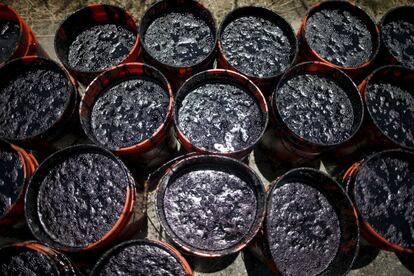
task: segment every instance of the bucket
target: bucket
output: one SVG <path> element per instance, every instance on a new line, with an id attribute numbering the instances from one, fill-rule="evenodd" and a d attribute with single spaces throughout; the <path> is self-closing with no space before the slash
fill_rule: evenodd
<path id="1" fill-rule="evenodd" d="M 92 4 L 73 13 L 67 18 L 63 22 L 58 29 L 55 36 L 54 45 L 56 53 L 60 61 L 69 72 L 80 82 L 86 86 L 97 76 L 104 71 L 114 66 L 124 63 L 137 61 L 140 54 L 140 44 L 138 34 L 137 25 L 133 17 L 126 11 L 116 6 L 101 4 Z"/>
<path id="2" fill-rule="evenodd" d="M 379 58 L 383 63 L 400 65 L 412 70 L 414 70 L 414 21 L 413 16 L 414 10 L 414 6 L 410 6 L 401 6 L 391 9 L 383 16 L 378 25 L 381 40 L 381 44 Z"/>
<path id="3" fill-rule="evenodd" d="M 132 236 L 143 224 L 145 217 L 143 209 L 143 196 L 136 192 L 135 182 L 124 164 L 110 152 L 99 147 L 90 145 L 80 145 L 67 148 L 52 155 L 41 164 L 29 183 L 25 201 L 25 211 L 28 226 L 34 236 L 43 243 L 53 248 L 66 252 L 75 252 L 86 251 L 104 247 L 122 239 Z"/>
<path id="4" fill-rule="evenodd" d="M 168 275 L 175 275 L 192 276 L 193 273 L 189 265 L 182 255 L 173 247 L 167 243 L 155 240 L 132 240 L 130 241 L 124 242 L 114 247 L 102 256 L 95 266 L 90 275 L 110 275 L 114 273 L 122 273 L 140 275 L 153 275 L 161 272 Z"/>
<path id="5" fill-rule="evenodd" d="M 265 193 L 263 184 L 255 173 L 246 165 L 236 160 L 226 157 L 215 155 L 201 155 L 197 156 L 190 156 L 173 163 L 160 180 L 155 195 L 157 217 L 169 241 L 185 254 L 193 268 L 198 271 L 204 271 L 210 264 L 210 271 L 221 269 L 223 264 L 229 265 L 229 260 L 234 260 L 240 250 L 246 247 L 258 232 L 264 217 L 264 207 Z"/>
<path id="6" fill-rule="evenodd" d="M 27 56 L 41 56 L 48 57 L 38 42 L 34 33 L 26 22 L 21 17 L 17 12 L 7 5 L 0 3 L 0 53 L 0 68 L 6 62 L 10 60 Z"/>
<path id="7" fill-rule="evenodd" d="M 213 16 L 210 11 L 199 2 L 191 0 L 164 0 L 156 3 L 149 8 L 142 17 L 140 24 L 139 32 L 143 50 L 143 57 L 145 62 L 151 64 L 162 72 L 167 78 L 171 84 L 175 93 L 183 82 L 194 74 L 204 70 L 213 68 L 216 51 L 216 24 Z"/>
<path id="8" fill-rule="evenodd" d="M 218 33 L 218 52 L 217 67 L 235 71 L 244 75 L 254 82 L 261 90 L 264 95 L 270 96 L 273 89 L 281 75 L 294 63 L 298 49 L 296 37 L 291 25 L 284 18 L 270 10 L 259 7 L 248 6 L 235 9 L 226 16 L 220 26 Z"/>
<path id="9" fill-rule="evenodd" d="M 176 142 L 172 128 L 173 106 L 173 96 L 171 87 L 166 78 L 154 67 L 140 63 L 128 63 L 114 67 L 98 76 L 87 88 L 80 105 L 80 119 L 83 129 L 89 138 L 97 144 L 111 151 L 135 165 L 146 167 L 153 167 L 163 164 L 176 150 Z"/>
<path id="10" fill-rule="evenodd" d="M 212 69 L 197 74 L 185 82 L 176 95 L 174 111 L 174 121 L 177 138 L 184 149 L 188 152 L 219 154 L 241 159 L 249 154 L 257 144 L 265 131 L 268 121 L 268 110 L 266 101 L 260 90 L 254 83 L 244 76 L 236 72 L 223 69 Z"/>
<path id="11" fill-rule="evenodd" d="M 79 98 L 76 83 L 60 65 L 50 59 L 31 56 L 10 61 L 0 68 L 0 92 L 1 96 L 0 107 L 0 119 L 1 123 L 0 132 L 0 137 L 25 148 L 49 152 L 56 150 L 60 146 L 73 140 L 67 129 L 75 130 L 79 124 L 77 114 Z"/>
<path id="12" fill-rule="evenodd" d="M 0 180 L 2 184 L 0 189 L 1 197 L 0 227 L 2 228 L 14 225 L 17 223 L 24 221 L 24 197 L 30 177 L 31 177 L 38 166 L 36 158 L 30 153 L 21 148 L 7 142 L 0 140 Z"/>
<path id="13" fill-rule="evenodd" d="M 69 259 L 63 254 L 34 241 L 30 241 L 26 242 L 21 242 L 4 246 L 0 248 L 0 271 L 2 275 L 20 275 L 24 274 L 33 275 L 45 275 L 68 276 L 74 276 L 78 275 L 77 271 L 74 267 Z"/>
<path id="14" fill-rule="evenodd" d="M 271 184 L 268 194 L 266 210 L 267 210 L 262 236 L 258 236 L 257 241 L 249 249 L 277 275 L 297 275 L 305 272 L 310 275 L 346 275 L 352 266 L 358 251 L 359 241 L 359 231 L 357 217 L 350 200 L 341 186 L 334 180 L 326 174 L 312 168 L 298 168 L 289 171 L 280 177 Z"/>
<path id="15" fill-rule="evenodd" d="M 362 9 L 348 1 L 324 1 L 311 8 L 303 20 L 298 34 L 299 48 L 299 61 L 318 61 L 323 62 L 343 71 L 356 81 L 363 79 L 369 71 L 373 69 L 373 61 L 378 52 L 380 43 L 378 31 L 373 19 Z"/>
<path id="16" fill-rule="evenodd" d="M 357 211 L 361 227 L 361 236 L 372 245 L 385 250 L 403 253 L 414 254 L 414 233 L 412 229 L 412 203 L 414 195 L 412 184 L 414 180 L 414 154 L 403 150 L 386 150 L 372 155 L 351 166 L 343 176 L 343 181 L 347 188 L 347 191 Z"/>
<path id="17" fill-rule="evenodd" d="M 287 71 L 280 80 L 272 96 L 271 107 L 276 125 L 267 131 L 261 145 L 268 153 L 270 158 L 284 163 L 290 166 L 302 165 L 320 156 L 320 154 L 328 150 L 339 146 L 352 138 L 358 131 L 362 123 L 364 112 L 362 99 L 354 82 L 343 72 L 326 64 L 318 62 L 309 62 L 296 65 Z"/>

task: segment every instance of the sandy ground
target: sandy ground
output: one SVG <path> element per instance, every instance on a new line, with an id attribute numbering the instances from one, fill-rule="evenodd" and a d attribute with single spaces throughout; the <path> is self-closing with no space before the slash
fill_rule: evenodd
<path id="1" fill-rule="evenodd" d="M 35 32 L 40 42 L 52 59 L 57 60 L 53 46 L 54 34 L 60 22 L 72 12 L 90 3 L 98 2 L 89 0 L 51 0 L 5 0 L 4 3 L 15 8 L 29 24 Z M 299 27 L 301 18 L 305 15 L 308 8 L 317 1 L 313 0 L 228 0 L 221 1 L 208 0 L 201 0 L 206 6 L 210 8 L 219 24 L 224 15 L 237 6 L 258 5 L 272 9 L 287 19 L 296 31 Z M 402 275 L 412 275 L 399 261 L 395 254 L 381 250 L 375 260 L 361 269 L 353 270 L 349 274 L 354 276 L 371 275 Z M 195 275 L 256 275 L 267 275 L 258 263 L 247 256 L 240 254 L 230 266 L 219 272 L 209 274 L 197 273 Z M 259 152 L 249 157 L 249 163 L 261 176 L 266 183 L 275 179 L 282 170 L 275 170 L 274 166 Z M 398 4 L 414 4 L 414 0 L 365 0 L 356 2 L 367 10 L 372 16 L 378 20 L 385 10 Z M 118 5 L 130 11 L 136 19 L 140 18 L 146 9 L 156 1 L 132 0 L 112 0 L 100 2 Z M 160 238 L 158 231 L 159 225 L 154 215 L 154 211 L 150 204 L 149 217 L 152 223 L 148 223 L 148 230 L 138 235 L 139 237 Z"/>

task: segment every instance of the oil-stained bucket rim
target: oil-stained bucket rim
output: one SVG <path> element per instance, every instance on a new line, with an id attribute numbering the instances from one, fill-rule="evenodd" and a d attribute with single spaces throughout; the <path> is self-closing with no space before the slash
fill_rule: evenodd
<path id="1" fill-rule="evenodd" d="M 161 178 L 157 187 L 155 198 L 156 202 L 155 206 L 156 210 L 156 214 L 160 222 L 168 237 L 181 249 L 191 255 L 202 257 L 224 257 L 238 252 L 247 246 L 256 235 L 260 229 L 264 220 L 265 214 L 265 208 L 266 194 L 264 185 L 258 176 L 250 167 L 238 160 L 220 155 L 192 155 L 179 160 L 173 164 L 167 169 Z M 170 227 L 165 216 L 164 209 L 164 199 L 165 193 L 170 183 L 172 177 L 178 172 L 182 170 L 185 170 L 195 165 L 206 164 L 204 165 L 217 164 L 217 162 L 221 162 L 233 167 L 234 170 L 242 170 L 245 174 L 246 178 L 250 179 L 249 183 L 251 188 L 254 190 L 257 202 L 256 209 L 256 216 L 247 234 L 237 243 L 224 249 L 214 250 L 201 249 L 189 244 L 176 235 L 174 231 Z"/>

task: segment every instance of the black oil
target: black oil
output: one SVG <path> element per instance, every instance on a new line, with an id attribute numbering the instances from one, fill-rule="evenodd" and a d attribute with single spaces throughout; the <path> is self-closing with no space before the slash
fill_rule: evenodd
<path id="1" fill-rule="evenodd" d="M 0 20 L 0 62 L 2 62 L 6 61 L 11 57 L 17 46 L 19 42 L 20 28 L 18 22 L 14 21 L 12 21 Z"/>
<path id="2" fill-rule="evenodd" d="M 37 202 L 40 221 L 44 229 L 51 239 L 63 245 L 75 247 L 87 246 L 101 239 L 113 226 L 119 219 L 125 204 L 128 185 L 127 175 L 118 163 L 103 155 L 95 153 L 84 153 L 70 156 L 56 165 L 45 177 L 40 187 Z"/>
<path id="3" fill-rule="evenodd" d="M 167 251 L 161 247 L 149 244 L 138 244 L 134 245 L 131 245 L 120 250 L 116 254 L 112 255 L 99 272 L 98 275 L 106 276 L 119 275 L 132 276 L 139 275 L 144 276 L 148 275 L 155 276 L 183 276 L 187 275 L 178 260 Z"/>
<path id="4" fill-rule="evenodd" d="M 206 168 L 186 172 L 176 178 L 167 188 L 164 197 L 164 211 L 167 222 L 171 229 L 177 236 L 188 244 L 197 248 L 211 251 L 216 250 L 221 250 L 235 245 L 248 234 L 255 219 L 257 202 L 254 190 L 251 186 L 242 179 L 232 173 L 212 168 Z"/>
<path id="5" fill-rule="evenodd" d="M 343 87 L 327 76 L 320 74 L 309 74 L 307 73 L 294 76 L 286 81 L 277 92 L 276 102 L 275 104 L 284 123 L 297 135 L 311 142 L 319 144 L 334 144 L 342 142 L 346 140 L 352 135 L 354 120 L 353 107 Z"/>
<path id="6" fill-rule="evenodd" d="M 367 108 L 369 109 L 371 116 L 383 133 L 401 146 L 414 148 L 414 89 L 401 87 L 396 84 L 383 82 L 381 82 L 372 84 L 367 87 L 366 94 Z"/>
<path id="7" fill-rule="evenodd" d="M 414 23 L 402 20 L 396 20 L 387 23 L 383 25 L 381 30 L 384 42 L 386 46 L 391 53 L 401 64 L 410 69 L 414 70 Z"/>
<path id="8" fill-rule="evenodd" d="M 56 276 L 60 275 L 60 274 L 55 265 L 51 259 L 45 255 L 41 253 L 31 249 L 14 247 L 13 249 L 8 250 L 8 253 L 5 252 L 1 254 L 0 263 L 0 274 L 6 276 L 27 275 L 34 276 L 38 275 L 51 276 Z"/>
<path id="9" fill-rule="evenodd" d="M 275 23 L 265 18 L 257 16 L 245 16 L 236 19 L 229 23 L 225 28 L 221 37 L 224 53 L 230 64 L 243 73 L 258 77 L 268 77 L 280 74 L 288 68 L 293 59 L 292 52 L 293 45 L 289 38 L 288 34 L 280 27 Z"/>
<path id="10" fill-rule="evenodd" d="M 336 213 L 333 207 L 322 193 L 314 188 L 302 183 L 287 183 L 280 187 L 273 190 L 270 210 L 267 216 L 268 241 L 273 259 L 283 275 L 318 275 L 327 268 L 335 257 L 339 247 L 341 236 L 340 224 Z"/>
<path id="11" fill-rule="evenodd" d="M 382 155 L 381 157 L 373 158 L 363 164 L 356 177 L 355 192 L 355 197 L 358 209 L 364 221 L 368 222 L 377 232 L 387 240 L 404 247 L 414 247 L 414 184 L 414 164 L 412 156 L 403 158 L 399 158 L 392 155 Z"/>
<path id="12" fill-rule="evenodd" d="M 61 72 L 41 66 L 31 66 L 30 68 L 21 70 L 20 74 L 14 76 L 9 80 L 0 86 L 0 137 L 19 140 L 29 138 L 43 133 L 56 123 L 64 111 L 71 95 L 71 86 L 66 76 Z"/>
<path id="13" fill-rule="evenodd" d="M 131 146 L 151 137 L 164 121 L 168 112 L 169 100 L 169 94 L 159 84 L 149 79 L 140 77 L 124 80 L 108 88 L 96 101 L 93 107 L 91 115 L 91 124 L 94 136 L 103 145 L 112 149 Z"/>
<path id="14" fill-rule="evenodd" d="M 260 136 L 264 128 L 265 120 L 258 103 L 256 99 L 245 90 L 235 85 L 223 83 L 206 83 L 193 90 L 185 96 L 181 103 L 177 103 L 178 107 L 178 124 L 180 129 L 191 142 L 195 146 L 212 151 L 219 152 L 232 152 L 241 150 L 253 144 Z"/>
<path id="15" fill-rule="evenodd" d="M 132 49 L 137 39 L 132 31 L 123 26 L 115 24 L 104 24 L 100 25 L 95 25 L 87 28 L 79 34 L 69 47 L 68 58 L 68 65 L 77 71 L 92 72 L 100 71 L 119 64 L 126 58 Z"/>
<path id="16" fill-rule="evenodd" d="M 173 66 L 183 67 L 188 66 L 192 66 L 204 60 L 215 47 L 214 34 L 207 21 L 198 16 L 191 13 L 175 12 L 171 12 L 161 16 L 153 21 L 145 32 L 144 41 L 148 51 L 157 61 Z"/>
<path id="17" fill-rule="evenodd" d="M 306 26 L 306 38 L 310 47 L 316 51 L 321 57 L 336 65 L 347 67 L 356 67 L 369 61 L 373 53 L 374 41 L 367 24 L 363 19 L 346 10 L 338 9 L 324 9 L 313 14 L 308 18 Z"/>
<path id="18" fill-rule="evenodd" d="M 19 156 L 16 152 L 10 151 L 6 151 L 0 150 L 0 218 L 4 216 L 11 206 L 17 199 L 19 195 L 22 190 L 24 182 L 24 175 L 23 166 L 21 160 Z"/>

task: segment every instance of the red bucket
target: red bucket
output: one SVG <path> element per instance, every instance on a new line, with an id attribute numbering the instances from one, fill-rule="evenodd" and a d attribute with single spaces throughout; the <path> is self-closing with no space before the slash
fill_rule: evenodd
<path id="1" fill-rule="evenodd" d="M 414 38 L 414 20 L 413 16 L 414 12 L 414 6 L 400 6 L 390 10 L 383 16 L 378 25 L 381 40 L 381 44 L 379 58 L 379 62 L 383 63 L 384 65 L 393 64 L 401 65 L 409 69 L 414 70 L 414 48 L 413 44 Z M 402 36 L 404 39 L 400 40 Z"/>
<path id="2" fill-rule="evenodd" d="M 320 62 L 309 62 L 296 65 L 287 71 L 282 77 L 273 93 L 271 102 L 273 115 L 276 126 L 268 130 L 260 145 L 265 149 L 272 160 L 284 162 L 290 166 L 301 165 L 316 158 L 322 153 L 339 146 L 349 140 L 356 134 L 362 123 L 364 111 L 362 98 L 354 82 L 345 74 L 336 68 Z M 342 121 L 336 123 L 336 131 L 331 118 L 342 116 L 344 121 L 348 117 L 349 124 L 346 130 L 341 125 Z M 331 101 L 329 97 L 338 95 L 342 89 L 343 100 Z M 305 91 L 307 86 L 315 85 L 314 90 Z M 339 130 L 342 130 L 342 135 L 338 138 Z M 327 132 L 332 134 L 328 137 L 324 136 Z M 346 108 L 344 101 L 349 102 Z M 323 95 L 321 87 L 325 87 Z M 326 115 L 330 111 L 332 116 Z M 351 112 L 352 116 L 346 114 Z M 320 116 L 316 117 L 317 112 Z"/>
<path id="3" fill-rule="evenodd" d="M 30 241 L 26 242 L 22 242 L 4 246 L 0 248 L 0 263 L 1 271 L 7 275 L 12 275 L 28 273 L 34 273 L 38 275 L 46 274 L 55 275 L 74 276 L 79 275 L 78 272 L 71 262 L 69 258 L 63 254 L 34 241 Z M 15 257 L 17 261 L 13 259 Z"/>
<path id="4" fill-rule="evenodd" d="M 0 63 L 0 67 L 6 62 L 10 60 L 27 56 L 41 56 L 48 57 L 38 42 L 32 30 L 16 11 L 4 4 L 0 3 L 0 22 L 7 22 L 8 26 L 7 31 L 11 32 L 9 39 L 16 41 L 8 41 L 8 45 L 6 45 L 7 51 L 1 54 Z"/>
<path id="5" fill-rule="evenodd" d="M 174 162 L 164 173 L 160 179 L 155 196 L 157 217 L 168 239 L 187 256 L 193 268 L 198 271 L 206 271 L 209 265 L 209 272 L 217 270 L 219 266 L 228 265 L 247 244 L 254 238 L 262 224 L 264 216 L 265 190 L 263 184 L 253 170 L 241 162 L 230 158 L 216 155 L 193 155 Z M 224 180 L 226 175 L 234 179 L 229 182 Z M 182 193 L 173 191 L 180 188 L 184 189 Z M 175 196 L 183 198 L 175 202 Z M 232 235 L 221 234 L 234 231 Z M 190 216 L 185 220 L 184 212 Z M 181 186 L 182 180 L 187 183 Z M 199 193 L 201 188 L 205 193 Z M 215 179 L 217 178 L 225 177 L 221 180 Z"/>
<path id="6" fill-rule="evenodd" d="M 3 125 L 0 130 L 0 137 L 27 148 L 40 150 L 42 155 L 52 152 L 73 140 L 67 129 L 75 129 L 79 125 L 78 116 L 78 110 L 79 96 L 77 90 L 77 84 L 61 66 L 52 60 L 31 56 L 10 61 L 0 68 L 0 92 L 3 99 L 1 105 Z M 48 106 L 43 102 L 48 101 Z"/>
<path id="7" fill-rule="evenodd" d="M 146 217 L 144 210 L 143 195 L 138 193 L 135 186 L 135 182 L 125 165 L 110 152 L 96 146 L 88 145 L 80 145 L 67 148 L 52 155 L 43 161 L 31 179 L 27 191 L 25 201 L 25 212 L 28 226 L 32 233 L 38 240 L 51 247 L 66 252 L 77 252 L 93 250 L 107 246 L 115 242 L 132 236 L 142 225 Z M 59 199 L 59 205 L 52 193 L 59 193 L 58 189 L 67 189 L 64 187 L 74 187 L 71 191 L 65 192 L 65 199 Z M 95 185 L 93 189 L 84 188 L 87 183 Z M 94 222 L 100 226 L 87 225 Z M 103 193 L 98 198 L 98 190 Z M 97 170 L 98 163 L 102 171 Z M 109 209 L 113 214 L 106 214 Z M 83 223 L 76 223 L 80 218 Z M 83 228 L 82 232 L 78 231 Z"/>
<path id="8" fill-rule="evenodd" d="M 251 81 L 246 77 L 236 72 L 223 69 L 212 69 L 196 74 L 185 82 L 177 93 L 175 100 L 174 115 L 174 121 L 177 137 L 185 151 L 202 153 L 219 154 L 239 159 L 243 158 L 249 154 L 259 142 L 268 124 L 268 110 L 266 101 L 259 88 Z M 213 95 L 208 96 L 211 91 L 204 92 L 200 92 L 204 99 L 208 99 L 204 102 L 204 107 L 197 107 L 193 100 L 202 97 L 193 93 L 206 86 L 207 90 L 209 86 L 214 88 Z M 193 121 L 184 125 L 180 117 L 184 115 L 181 111 L 184 102 L 188 103 L 185 106 L 187 111 L 197 113 L 193 118 L 186 117 Z M 219 114 L 225 109 L 229 112 L 240 108 L 240 115 L 236 115 L 232 114 L 219 118 Z M 224 91 L 214 87 L 218 85 L 225 85 L 229 91 L 233 89 L 229 96 L 223 96 Z M 250 104 L 249 108 L 245 113 L 245 118 L 242 112 L 244 109 L 240 105 L 246 105 Z M 244 139 L 244 131 L 252 130 L 253 134 L 246 134 L 249 139 Z M 231 131 L 237 127 L 241 128 L 234 133 Z M 220 102 L 217 100 L 211 100 L 215 97 L 220 98 Z M 194 98 L 190 103 L 188 99 L 190 97 Z M 201 110 L 207 114 L 198 113 Z M 236 116 L 240 119 L 233 120 Z M 224 132 L 224 138 L 220 137 Z M 220 127 L 222 130 L 215 130 Z M 228 142 L 226 137 L 230 137 Z M 233 140 L 230 141 L 231 136 Z"/>
<path id="9" fill-rule="evenodd" d="M 80 9 L 72 14 L 61 24 L 56 33 L 54 43 L 56 53 L 60 61 L 69 72 L 82 84 L 87 85 L 97 76 L 105 70 L 122 63 L 133 62 L 138 60 L 140 53 L 140 44 L 138 34 L 137 25 L 133 17 L 126 11 L 116 6 L 101 4 L 94 4 Z M 101 44 L 107 40 L 112 42 L 104 45 L 106 48 L 99 49 L 100 53 L 95 49 L 89 49 L 92 53 L 82 53 L 79 49 Z M 112 36 L 118 35 L 117 41 L 111 41 L 112 37 L 101 37 L 103 32 Z M 102 29 L 100 34 L 95 28 L 110 25 L 109 29 Z M 100 57 L 100 59 L 87 63 L 93 58 Z M 88 58 L 81 55 L 91 54 Z M 88 38 L 97 40 L 88 42 Z M 120 45 L 121 37 L 125 38 Z M 115 45 L 119 45 L 119 52 Z M 68 60 L 70 55 L 72 60 Z M 71 54 L 73 52 L 73 59 Z"/>
<path id="10" fill-rule="evenodd" d="M 270 96 L 272 90 L 281 76 L 295 61 L 298 50 L 296 36 L 291 26 L 284 18 L 270 10 L 264 8 L 251 6 L 238 8 L 232 11 L 225 17 L 220 26 L 218 33 L 218 50 L 217 67 L 232 70 L 242 74 L 249 78 L 260 88 L 264 95 Z M 257 26 L 252 27 L 257 29 L 243 30 L 245 32 L 253 31 L 254 37 L 247 38 L 239 33 L 240 37 L 236 40 L 234 45 L 227 45 L 226 40 L 224 36 L 230 27 L 236 28 L 235 24 L 240 24 L 252 17 L 262 20 L 257 24 L 269 24 L 275 32 L 281 32 L 278 38 L 285 42 L 281 43 L 276 40 L 271 44 L 265 40 L 269 49 L 263 48 L 263 46 L 258 46 L 257 50 L 253 51 L 245 49 L 241 52 L 238 52 L 238 47 L 263 42 L 260 35 L 264 35 L 268 38 L 275 38 Z M 270 51 L 270 55 L 274 52 L 285 52 L 279 56 L 274 56 L 274 58 L 281 58 L 284 60 L 277 60 L 276 64 L 271 65 L 269 56 L 260 59 L 261 51 Z M 256 66 L 248 66 L 251 59 L 255 60 L 258 68 L 252 69 Z M 265 68 L 262 64 L 269 61 L 269 66 Z M 250 60 L 240 55 L 251 55 Z M 232 38 L 228 37 L 229 44 Z M 258 70 L 259 74 L 252 71 Z M 228 57 L 231 52 L 231 58 Z"/>
<path id="11" fill-rule="evenodd" d="M 412 189 L 412 185 L 414 177 L 414 154 L 410 152 L 402 150 L 387 150 L 372 155 L 352 165 L 344 174 L 342 180 L 346 186 L 347 192 L 353 202 L 359 218 L 362 237 L 372 245 L 376 247 L 390 251 L 413 254 L 414 252 L 414 234 L 411 229 L 410 234 L 410 217 L 413 212 L 409 210 L 414 196 Z M 405 200 L 402 204 L 401 205 L 401 200 Z"/>
<path id="12" fill-rule="evenodd" d="M 7 175 L 8 172 L 16 172 L 14 184 L 16 189 L 13 194 L 4 194 L 10 189 L 14 189 L 10 185 L 14 183 L 12 182 L 2 184 L 2 189 L 6 190 L 1 192 L 5 199 L 4 203 L 6 203 L 6 198 L 10 199 L 9 204 L 5 204 L 0 216 L 0 227 L 2 228 L 7 226 L 11 226 L 19 222 L 24 221 L 24 197 L 29 180 L 38 166 L 37 161 L 34 156 L 23 149 L 16 146 L 0 140 L 0 149 L 1 163 L 2 165 L 0 169 L 1 181 L 13 181 L 13 175 Z"/>
<path id="13" fill-rule="evenodd" d="M 92 276 L 98 276 L 107 273 L 111 274 L 115 271 L 118 273 L 133 273 L 137 275 L 149 275 L 162 271 L 166 274 L 171 275 L 177 275 L 192 276 L 193 273 L 189 265 L 183 256 L 173 247 L 166 242 L 154 240 L 133 240 L 124 242 L 114 247 L 104 254 L 96 264 L 90 274 Z M 130 257 L 134 257 L 131 263 L 130 261 Z"/>
<path id="14" fill-rule="evenodd" d="M 174 136 L 172 127 L 173 111 L 173 97 L 172 90 L 168 81 L 158 70 L 151 66 L 140 63 L 128 63 L 114 67 L 98 76 L 87 88 L 80 105 L 80 120 L 83 128 L 88 137 L 97 144 L 110 150 L 134 164 L 144 167 L 154 167 L 159 165 L 166 161 L 176 150 L 176 140 Z M 151 135 L 151 136 L 140 141 L 134 142 L 130 145 L 113 147 L 99 140 L 95 134 L 92 126 L 91 117 L 95 104 L 103 94 L 116 85 L 132 79 L 144 79 L 160 86 L 164 91 L 166 100 L 168 103 L 164 116 L 165 117 L 160 124 Z M 130 123 L 128 126 L 134 125 Z"/>
<path id="15" fill-rule="evenodd" d="M 213 68 L 216 51 L 216 23 L 214 18 L 210 11 L 202 4 L 198 1 L 188 0 L 164 0 L 156 3 L 147 10 L 141 19 L 139 31 L 143 52 L 143 57 L 144 61 L 152 65 L 161 71 L 167 77 L 175 93 L 183 82 L 194 74 L 204 70 Z M 190 29 L 185 30 L 185 24 L 189 24 L 190 20 L 196 20 L 197 30 L 193 34 L 197 39 L 202 40 L 209 36 L 210 40 L 205 46 L 208 51 L 204 52 L 204 49 L 192 50 L 199 46 L 200 41 L 192 41 L 188 46 L 186 40 L 194 39 L 191 37 L 180 37 L 179 33 L 184 36 L 193 31 Z M 191 60 L 190 55 L 193 51 L 198 52 L 203 51 L 202 55 L 198 56 L 195 53 Z M 160 37 L 150 39 L 147 34 Z M 169 52 L 163 53 L 162 50 L 167 48 Z M 178 48 L 180 43 L 183 45 L 184 49 Z M 172 15 L 180 17 L 175 20 Z M 162 29 L 155 31 L 157 26 Z M 161 45 L 155 45 L 155 43 L 161 43 Z M 149 32 L 153 27 L 154 31 Z M 173 20 L 169 24 L 168 20 Z M 174 32 L 169 31 L 173 28 Z M 163 41 L 159 41 L 162 37 Z M 171 46 L 169 50 L 167 46 Z"/>
<path id="16" fill-rule="evenodd" d="M 327 1 L 317 4 L 311 8 L 303 20 L 298 34 L 299 48 L 300 48 L 299 57 L 299 61 L 318 61 L 326 63 L 345 72 L 352 78 L 357 81 L 363 79 L 366 75 L 373 67 L 373 61 L 378 52 L 380 43 L 378 30 L 373 20 L 367 13 L 357 6 L 347 1 Z M 360 32 L 359 38 L 364 45 L 355 46 L 343 45 L 344 49 L 349 46 L 346 50 L 338 54 L 336 61 L 332 55 L 338 43 L 343 43 L 355 38 L 345 32 L 354 31 L 357 27 Z M 334 13 L 336 9 L 340 12 L 335 16 L 343 16 L 344 20 L 349 20 L 347 18 L 353 18 L 354 22 L 348 21 L 338 25 L 334 25 L 335 20 L 327 17 L 335 14 L 323 15 L 326 21 L 319 22 L 319 27 L 317 22 L 318 14 L 330 12 Z M 363 42 L 362 38 L 370 37 L 370 42 Z M 334 30 L 333 34 L 328 32 L 329 26 Z M 315 38 L 311 41 L 309 36 L 314 33 Z M 365 54 L 353 60 L 355 55 L 361 54 Z M 311 25 L 308 24 L 314 24 L 316 29 L 312 31 Z M 334 41 L 335 35 L 337 35 L 339 41 Z M 370 51 L 364 52 L 365 48 L 370 48 Z M 320 50 L 316 49 L 317 42 L 319 45 Z M 349 13 L 347 17 L 342 13 Z M 342 30 L 342 34 L 337 30 Z M 347 58 L 346 54 L 350 54 Z M 319 33 L 319 38 L 316 37 Z"/>
<path id="17" fill-rule="evenodd" d="M 248 249 L 271 270 L 277 275 L 297 275 L 304 271 L 313 275 L 346 275 L 350 270 L 357 255 L 359 244 L 359 232 L 358 221 L 351 201 L 341 186 L 333 179 L 326 174 L 310 168 L 300 168 L 291 170 L 280 177 L 271 184 L 267 199 L 267 212 L 263 229 L 255 242 Z M 318 252 L 319 248 L 324 248 L 325 252 Z M 337 236 L 336 240 L 331 238 Z"/>

